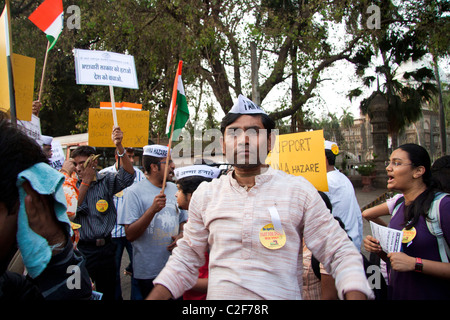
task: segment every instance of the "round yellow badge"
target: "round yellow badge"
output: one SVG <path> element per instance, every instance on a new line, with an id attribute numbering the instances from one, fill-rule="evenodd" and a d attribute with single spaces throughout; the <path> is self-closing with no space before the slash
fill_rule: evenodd
<path id="1" fill-rule="evenodd" d="M 415 237 L 417 232 L 415 228 L 413 226 L 412 228 L 408 230 L 404 228 L 402 231 L 403 231 L 403 234 L 402 243 L 408 243 L 412 241 Z"/>
<path id="2" fill-rule="evenodd" d="M 339 147 L 335 144 L 334 143 L 331 147 L 331 150 L 334 155 L 338 155 L 339 151 Z"/>
<path id="3" fill-rule="evenodd" d="M 284 232 L 281 234 L 275 230 L 275 229 L 272 223 L 268 224 L 261 229 L 259 235 L 260 241 L 263 246 L 269 249 L 273 250 L 282 248 L 285 245 L 286 241 L 286 236 Z"/>
<path id="4" fill-rule="evenodd" d="M 98 200 L 98 202 L 96 204 L 96 208 L 98 211 L 103 213 L 104 212 L 108 209 L 108 202 L 106 200 L 100 199 L 102 200 Z"/>
<path id="5" fill-rule="evenodd" d="M 124 193 L 123 189 L 122 191 L 119 192 L 115 194 L 116 197 L 121 198 L 123 197 Z"/>

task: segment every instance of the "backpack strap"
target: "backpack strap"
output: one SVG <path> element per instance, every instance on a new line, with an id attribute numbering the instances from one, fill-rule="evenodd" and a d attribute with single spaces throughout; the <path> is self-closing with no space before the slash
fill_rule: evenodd
<path id="1" fill-rule="evenodd" d="M 391 215 L 391 218 L 396 214 L 399 209 L 400 206 L 405 200 L 404 196 L 400 196 L 402 197 L 398 198 L 394 206 L 394 208 Z"/>
<path id="2" fill-rule="evenodd" d="M 311 266 L 316 277 L 320 280 L 321 280 L 320 266 L 320 262 L 312 255 L 311 256 Z"/>
<path id="3" fill-rule="evenodd" d="M 443 232 L 441 228 L 440 219 L 439 207 L 441 201 L 444 197 L 449 195 L 448 193 L 438 192 L 435 197 L 428 212 L 428 216 L 426 220 L 427 226 L 431 234 L 432 234 L 436 237 L 438 244 L 439 251 L 442 263 L 443 262 L 449 263 L 448 257 L 450 257 L 450 250 L 449 246 L 444 237 Z"/>

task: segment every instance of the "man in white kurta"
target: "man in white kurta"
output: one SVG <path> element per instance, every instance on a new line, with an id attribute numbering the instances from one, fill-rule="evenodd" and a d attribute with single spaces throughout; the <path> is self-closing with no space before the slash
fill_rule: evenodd
<path id="1" fill-rule="evenodd" d="M 254 163 L 248 161 L 261 150 L 270 151 L 270 131 L 275 125 L 260 108 L 241 95 L 238 101 L 222 122 L 223 146 L 228 162 L 234 164 L 234 170 L 226 175 L 207 183 L 202 183 L 192 196 L 189 208 L 189 218 L 184 230 L 184 237 L 178 241 L 165 267 L 154 281 L 155 287 L 147 299 L 177 298 L 194 285 L 197 279 L 198 269 L 204 262 L 204 252 L 209 247 L 210 255 L 208 291 L 207 299 L 302 299 L 302 239 L 335 279 L 339 298 L 355 298 L 374 297 L 364 273 L 361 255 L 329 212 L 315 188 L 304 178 L 292 176 L 264 165 L 264 158 Z"/>

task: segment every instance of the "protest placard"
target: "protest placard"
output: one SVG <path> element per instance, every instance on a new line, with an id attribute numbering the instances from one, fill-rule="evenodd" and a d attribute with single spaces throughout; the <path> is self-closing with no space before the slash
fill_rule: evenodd
<path id="1" fill-rule="evenodd" d="M 14 53 L 12 61 L 13 65 L 15 100 L 17 119 L 19 120 L 32 121 L 32 106 L 34 89 L 35 69 L 36 59 Z"/>
<path id="2" fill-rule="evenodd" d="M 52 148 L 52 156 L 49 160 L 50 164 L 54 169 L 59 170 L 61 169 L 63 164 L 65 160 L 65 156 L 60 141 L 53 139 L 51 144 Z"/>
<path id="3" fill-rule="evenodd" d="M 0 17 L 0 110 L 11 114 L 11 119 L 16 122 L 16 114 L 14 92 L 13 75 L 11 59 L 12 49 L 10 22 L 10 6 L 9 1 L 6 1 L 3 11 Z"/>
<path id="4" fill-rule="evenodd" d="M 117 110 L 117 115 L 121 130 L 124 132 L 124 137 L 122 143 L 124 147 L 142 147 L 148 144 L 149 118 L 149 111 L 139 111 Z M 96 147 L 115 147 L 111 139 L 111 132 L 113 125 L 113 121 L 110 110 L 91 108 L 89 110 L 89 122 L 88 126 L 89 140 L 89 145 Z"/>
<path id="5" fill-rule="evenodd" d="M 117 114 L 115 106 L 114 87 L 121 87 L 125 88 L 138 89 L 138 84 L 135 66 L 134 57 L 129 55 L 122 54 L 104 51 L 74 49 L 75 62 L 76 80 L 77 84 L 109 86 L 113 119 L 113 125 L 118 126 Z"/>
<path id="6" fill-rule="evenodd" d="M 18 120 L 17 123 L 18 128 L 21 130 L 28 136 L 34 140 L 39 144 L 43 143 L 42 142 L 41 139 L 41 133 L 40 118 L 32 114 L 32 116 L 31 121 Z"/>
<path id="7" fill-rule="evenodd" d="M 303 132 L 282 135 L 278 135 L 272 151 L 265 162 L 269 164 L 274 168 L 296 176 L 302 176 L 315 186 L 320 191 L 328 191 L 327 175 L 325 157 L 323 130 Z"/>
<path id="8" fill-rule="evenodd" d="M 120 87 L 134 89 L 138 89 L 138 83 L 136 74 L 134 56 L 105 51 L 74 49 L 75 62 L 76 80 L 77 84 L 94 85 Z"/>

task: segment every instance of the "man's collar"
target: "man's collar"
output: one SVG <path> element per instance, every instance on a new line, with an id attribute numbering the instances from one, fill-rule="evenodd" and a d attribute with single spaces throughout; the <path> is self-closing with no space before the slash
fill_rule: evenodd
<path id="1" fill-rule="evenodd" d="M 262 168 L 261 173 L 255 176 L 255 186 L 265 184 L 263 183 L 269 182 L 272 178 L 276 171 L 270 166 Z M 231 185 L 236 188 L 240 188 L 240 186 L 237 181 L 233 176 L 233 174 L 234 170 L 231 170 L 231 171 L 227 173 Z"/>

